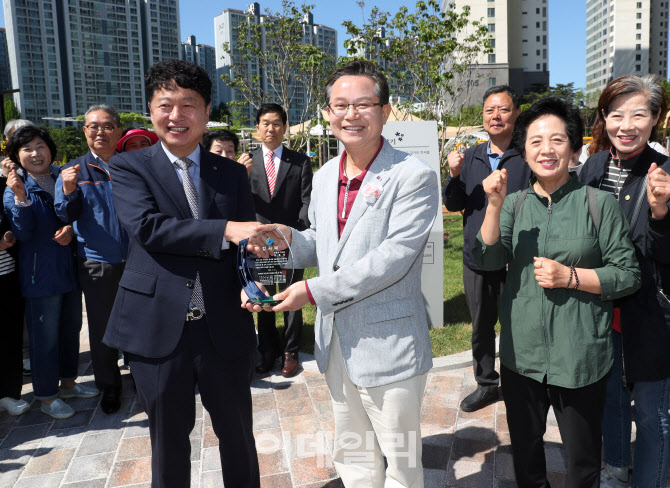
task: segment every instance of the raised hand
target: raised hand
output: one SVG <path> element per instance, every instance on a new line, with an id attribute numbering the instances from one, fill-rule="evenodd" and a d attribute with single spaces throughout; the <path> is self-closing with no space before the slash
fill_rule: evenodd
<path id="1" fill-rule="evenodd" d="M 497 170 L 492 173 L 487 178 L 483 180 L 483 188 L 488 198 L 489 205 L 497 208 L 501 208 L 507 193 L 507 170 L 503 168 L 502 170 Z"/>
<path id="2" fill-rule="evenodd" d="M 2 176 L 7 177 L 12 170 L 16 170 L 20 167 L 9 158 L 4 158 L 1 163 L 2 169 Z"/>
<path id="3" fill-rule="evenodd" d="M 81 168 L 79 164 L 66 169 L 61 172 L 61 176 L 63 184 L 63 191 L 65 194 L 69 194 L 73 193 L 76 189 L 78 180 L 78 173 Z"/>
<path id="4" fill-rule="evenodd" d="M 7 185 L 14 193 L 16 200 L 20 202 L 25 202 L 26 200 L 25 187 L 23 181 L 19 176 L 16 169 L 12 169 L 9 174 L 7 178 Z"/>
<path id="5" fill-rule="evenodd" d="M 237 161 L 238 163 L 243 164 L 246 168 L 248 175 L 251 171 L 253 166 L 253 160 L 249 153 L 245 152 L 240 155 Z"/>
<path id="6" fill-rule="evenodd" d="M 652 217 L 657 219 L 664 218 L 668 211 L 667 203 L 670 198 L 670 175 L 656 165 L 656 163 L 652 163 L 648 171 L 647 189 L 647 196 L 650 206 Z"/>
<path id="7" fill-rule="evenodd" d="M 464 154 L 461 152 L 455 150 L 447 156 L 447 160 L 449 167 L 450 174 L 452 177 L 456 177 L 460 175 L 462 169 L 464 158 Z"/>

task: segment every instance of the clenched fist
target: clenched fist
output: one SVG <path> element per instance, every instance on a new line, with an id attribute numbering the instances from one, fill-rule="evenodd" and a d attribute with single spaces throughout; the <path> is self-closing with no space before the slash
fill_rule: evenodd
<path id="1" fill-rule="evenodd" d="M 16 169 L 12 169 L 7 178 L 7 185 L 13 192 L 17 201 L 22 202 L 26 201 L 25 187 L 22 180 L 17 173 Z"/>
<path id="2" fill-rule="evenodd" d="M 63 184 L 63 190 L 64 194 L 69 194 L 73 193 L 76 189 L 78 181 L 78 173 L 81 168 L 79 164 L 66 169 L 61 172 L 61 176 Z"/>
<path id="3" fill-rule="evenodd" d="M 501 170 L 496 170 L 483 181 L 483 188 L 488 198 L 489 204 L 490 205 L 497 208 L 501 208 L 507 193 L 507 172 L 506 168 Z"/>
<path id="4" fill-rule="evenodd" d="M 652 163 L 648 171 L 647 191 L 647 195 L 650 206 L 652 217 L 657 219 L 664 218 L 668 211 L 667 203 L 670 198 L 670 176 L 665 171 L 658 167 L 656 163 Z"/>
<path id="5" fill-rule="evenodd" d="M 447 160 L 449 167 L 450 174 L 453 178 L 459 176 L 461 172 L 463 164 L 464 158 L 464 154 L 461 152 L 455 150 L 447 156 Z"/>
<path id="6" fill-rule="evenodd" d="M 247 173 L 249 175 L 251 171 L 253 166 L 253 160 L 250 155 L 250 154 L 245 152 L 240 155 L 237 161 L 238 163 L 242 164 L 246 167 Z"/>

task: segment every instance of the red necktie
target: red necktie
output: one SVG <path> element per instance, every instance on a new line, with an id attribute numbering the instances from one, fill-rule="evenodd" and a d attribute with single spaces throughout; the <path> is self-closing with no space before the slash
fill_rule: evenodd
<path id="1" fill-rule="evenodd" d="M 267 176 L 270 194 L 272 196 L 273 194 L 276 180 L 276 176 L 274 158 L 274 153 L 270 150 L 267 155 L 267 159 L 265 167 Z"/>

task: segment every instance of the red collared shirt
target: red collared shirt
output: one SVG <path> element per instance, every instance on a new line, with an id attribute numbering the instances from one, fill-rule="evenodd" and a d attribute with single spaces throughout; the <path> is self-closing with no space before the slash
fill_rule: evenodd
<path id="1" fill-rule="evenodd" d="M 376 159 L 384 144 L 384 139 L 380 137 L 380 143 L 377 151 L 366 167 L 360 174 L 355 177 L 350 179 L 345 175 L 344 166 L 347 155 L 346 150 L 342 153 L 339 166 L 338 199 L 337 213 L 338 225 L 338 238 L 340 238 L 358 193 L 369 168 Z M 314 299 L 309 288 L 308 282 L 306 280 L 306 290 L 311 304 L 315 305 Z"/>

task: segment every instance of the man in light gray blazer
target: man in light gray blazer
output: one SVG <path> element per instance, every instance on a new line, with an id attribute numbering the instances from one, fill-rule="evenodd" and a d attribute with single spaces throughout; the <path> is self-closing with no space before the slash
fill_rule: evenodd
<path id="1" fill-rule="evenodd" d="M 422 254 L 439 206 L 438 176 L 427 164 L 412 155 L 393 149 L 380 134 L 390 112 L 388 85 L 384 76 L 372 62 L 356 61 L 338 69 L 329 78 L 325 91 L 332 131 L 345 147 L 345 152 L 327 163 L 314 177 L 309 216 L 311 227 L 301 232 L 294 229 L 282 228 L 291 238 L 296 267 L 304 268 L 318 265 L 319 277 L 295 283 L 274 298 L 282 301 L 273 311 L 297 310 L 310 302 L 317 306 L 315 354 L 320 371 L 325 373 L 332 399 L 335 424 L 334 463 L 345 487 L 381 487 L 385 486 L 424 487 L 421 457 L 420 410 L 428 372 L 432 365 L 431 347 L 421 285 Z"/>

